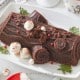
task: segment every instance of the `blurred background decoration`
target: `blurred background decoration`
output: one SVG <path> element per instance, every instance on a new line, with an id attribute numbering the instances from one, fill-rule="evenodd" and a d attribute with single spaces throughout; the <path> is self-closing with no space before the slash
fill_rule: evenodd
<path id="1" fill-rule="evenodd" d="M 67 9 L 71 12 L 72 12 L 76 14 L 80 14 L 80 0 L 63 0 Z"/>
<path id="2" fill-rule="evenodd" d="M 28 1 L 29 0 L 15 0 L 16 3 L 24 3 Z"/>
<path id="3" fill-rule="evenodd" d="M 61 1 L 59 0 L 36 0 L 38 4 L 44 7 L 53 7 L 57 5 L 59 5 L 57 4 Z"/>
<path id="4" fill-rule="evenodd" d="M 10 1 L 8 0 L 0 0 L 0 9 L 6 5 L 8 5 L 6 4 Z"/>

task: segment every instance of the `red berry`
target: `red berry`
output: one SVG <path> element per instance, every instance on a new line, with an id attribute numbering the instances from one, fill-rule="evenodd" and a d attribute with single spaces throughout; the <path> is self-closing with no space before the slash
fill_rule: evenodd
<path id="1" fill-rule="evenodd" d="M 49 37 L 52 35 L 48 34 L 48 38 Z"/>
<path id="2" fill-rule="evenodd" d="M 19 30 L 15 31 L 18 33 L 19 33 Z"/>
<path id="3" fill-rule="evenodd" d="M 51 43 L 49 44 L 52 46 L 55 44 Z"/>

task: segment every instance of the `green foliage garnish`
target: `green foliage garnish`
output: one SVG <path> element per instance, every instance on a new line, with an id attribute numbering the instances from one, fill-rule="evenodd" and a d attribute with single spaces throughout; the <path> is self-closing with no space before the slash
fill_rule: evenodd
<path id="1" fill-rule="evenodd" d="M 69 65 L 67 65 L 61 64 L 59 69 L 57 70 L 61 70 L 64 74 L 68 72 L 69 73 L 73 72 L 72 71 L 72 67 Z"/>
<path id="2" fill-rule="evenodd" d="M 79 28 L 75 27 L 72 27 L 68 30 L 71 32 L 77 35 L 80 35 L 80 32 Z"/>
<path id="3" fill-rule="evenodd" d="M 30 13 L 26 12 L 28 11 L 23 8 L 22 7 L 18 8 L 20 9 L 20 14 L 24 15 L 25 16 L 29 14 Z"/>
<path id="4" fill-rule="evenodd" d="M 0 47 L 0 52 L 3 54 L 7 54 L 8 52 L 7 48 L 5 48 L 1 46 Z"/>

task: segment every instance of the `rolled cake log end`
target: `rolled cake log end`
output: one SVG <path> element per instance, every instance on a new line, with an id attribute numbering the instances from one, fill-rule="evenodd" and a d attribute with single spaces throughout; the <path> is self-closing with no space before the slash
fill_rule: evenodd
<path id="1" fill-rule="evenodd" d="M 36 64 L 40 64 L 47 63 L 49 60 L 49 56 L 50 58 L 49 53 L 45 48 L 44 49 L 41 45 L 37 45 L 33 47 L 32 55 L 34 60 Z"/>

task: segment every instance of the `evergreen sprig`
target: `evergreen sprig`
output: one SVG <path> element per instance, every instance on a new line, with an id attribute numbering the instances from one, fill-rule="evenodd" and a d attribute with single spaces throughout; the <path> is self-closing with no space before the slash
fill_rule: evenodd
<path id="1" fill-rule="evenodd" d="M 80 29 L 77 27 L 72 27 L 68 30 L 71 32 L 77 35 L 80 35 Z"/>
<path id="2" fill-rule="evenodd" d="M 3 54 L 7 54 L 8 52 L 7 48 L 6 48 L 2 46 L 0 46 L 0 52 Z"/>
<path id="3" fill-rule="evenodd" d="M 28 11 L 21 7 L 19 8 L 20 10 L 20 14 L 25 16 L 29 14 Z"/>
<path id="4" fill-rule="evenodd" d="M 69 73 L 73 72 L 72 71 L 72 67 L 69 65 L 61 64 L 59 69 L 58 67 L 58 70 L 61 70 L 64 74 L 68 72 Z"/>

